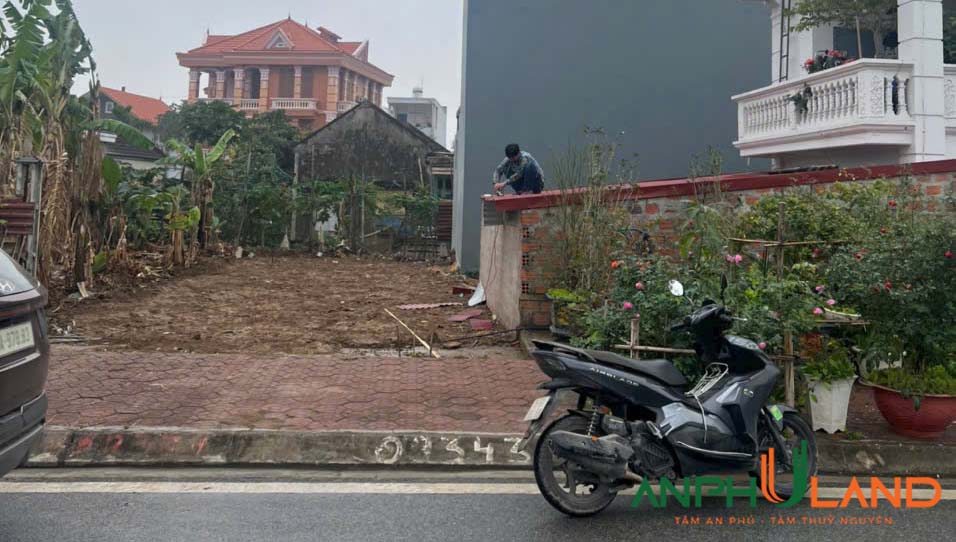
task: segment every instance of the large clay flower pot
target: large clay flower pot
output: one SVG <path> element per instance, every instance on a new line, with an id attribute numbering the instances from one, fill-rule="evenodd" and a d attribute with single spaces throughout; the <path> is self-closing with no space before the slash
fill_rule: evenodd
<path id="1" fill-rule="evenodd" d="M 810 379 L 809 383 L 810 393 L 810 407 L 813 431 L 822 429 L 828 433 L 832 434 L 838 431 L 845 431 L 849 401 L 855 377 L 827 383 L 816 380 Z"/>
<path id="2" fill-rule="evenodd" d="M 879 410 L 894 432 L 906 436 L 923 439 L 938 439 L 956 418 L 956 396 L 938 395 L 927 395 L 922 398 L 919 410 L 916 410 L 912 398 L 903 397 L 899 392 L 886 387 L 868 383 L 873 390 L 875 401 Z"/>

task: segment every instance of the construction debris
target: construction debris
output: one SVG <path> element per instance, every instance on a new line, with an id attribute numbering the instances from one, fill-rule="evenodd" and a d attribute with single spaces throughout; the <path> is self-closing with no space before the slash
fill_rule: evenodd
<path id="1" fill-rule="evenodd" d="M 472 309 L 456 315 L 449 317 L 448 320 L 452 322 L 463 322 L 482 315 L 483 311 L 480 309 Z"/>
<path id="2" fill-rule="evenodd" d="M 471 328 L 476 331 L 485 331 L 493 329 L 494 325 L 494 321 L 489 320 L 474 319 L 469 321 Z"/>

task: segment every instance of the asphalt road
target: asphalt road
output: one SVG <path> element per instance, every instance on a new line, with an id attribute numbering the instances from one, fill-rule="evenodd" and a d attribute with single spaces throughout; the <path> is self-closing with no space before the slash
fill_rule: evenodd
<path id="1" fill-rule="evenodd" d="M 835 540 L 898 541 L 949 541 L 956 531 L 956 493 L 947 490 L 937 507 L 922 510 L 862 509 L 857 505 L 838 511 L 811 510 L 807 505 L 783 511 L 765 503 L 753 510 L 744 504 L 728 510 L 722 500 L 706 499 L 701 509 L 630 507 L 631 496 L 621 496 L 605 513 L 590 519 L 569 519 L 550 508 L 524 473 L 403 473 L 346 471 L 120 470 L 24 470 L 0 481 L 0 542 L 95 541 L 99 542 L 182 541 L 456 541 L 538 540 L 552 542 L 568 540 L 635 541 L 672 537 L 679 540 L 740 541 L 742 537 L 764 541 Z M 846 486 L 836 479 L 825 481 L 828 487 Z M 794 525 L 779 525 L 776 521 L 793 519 Z M 865 525 L 841 524 L 851 518 Z M 708 521 L 722 521 L 724 525 L 707 525 Z M 809 524 L 811 518 L 824 524 Z"/>

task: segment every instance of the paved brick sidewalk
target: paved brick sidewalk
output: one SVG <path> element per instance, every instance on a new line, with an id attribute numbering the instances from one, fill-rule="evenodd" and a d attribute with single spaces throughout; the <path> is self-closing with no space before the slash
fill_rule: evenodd
<path id="1" fill-rule="evenodd" d="M 529 359 L 413 358 L 372 358 L 344 359 L 333 356 L 273 356 L 229 354 L 173 354 L 142 352 L 108 352 L 96 348 L 58 345 L 53 348 L 48 388 L 51 424 L 76 427 L 105 426 L 176 426 L 200 428 L 234 427 L 293 430 L 432 430 L 517 432 L 525 430 L 520 420 L 537 393 L 534 387 L 546 378 Z"/>

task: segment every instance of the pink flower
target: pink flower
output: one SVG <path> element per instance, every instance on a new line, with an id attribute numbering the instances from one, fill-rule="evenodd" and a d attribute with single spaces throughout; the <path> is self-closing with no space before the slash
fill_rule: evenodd
<path id="1" fill-rule="evenodd" d="M 884 286 L 887 289 L 891 289 L 892 287 L 892 283 L 890 282 L 886 282 L 885 281 Z"/>
<path id="2" fill-rule="evenodd" d="M 824 313 L 823 309 L 817 307 L 813 309 L 813 314 L 818 316 L 823 314 Z"/>
<path id="3" fill-rule="evenodd" d="M 825 290 L 825 286 L 823 285 L 819 285 L 814 288 L 814 289 L 817 294 L 821 293 Z"/>
<path id="4" fill-rule="evenodd" d="M 624 303 L 623 301 L 622 308 L 625 310 L 632 310 L 634 309 L 634 305 L 630 302 L 629 301 L 625 301 Z"/>
<path id="5" fill-rule="evenodd" d="M 764 342 L 759 342 L 758 344 L 758 348 L 762 349 L 760 350 L 765 350 L 767 346 L 768 345 Z"/>
<path id="6" fill-rule="evenodd" d="M 635 283 L 635 288 L 639 291 L 643 291 L 645 287 L 643 283 L 643 282 L 638 281 L 640 282 Z"/>
<path id="7" fill-rule="evenodd" d="M 836 302 L 834 299 L 828 299 L 826 302 L 827 305 L 832 307 L 833 306 L 837 303 Z"/>
<path id="8" fill-rule="evenodd" d="M 953 257 L 953 253 L 951 250 L 947 250 L 944 255 L 945 258 L 948 259 L 952 259 Z"/>
<path id="9" fill-rule="evenodd" d="M 739 254 L 736 254 L 734 257 L 734 262 L 735 264 L 739 264 L 743 261 L 743 257 Z"/>

